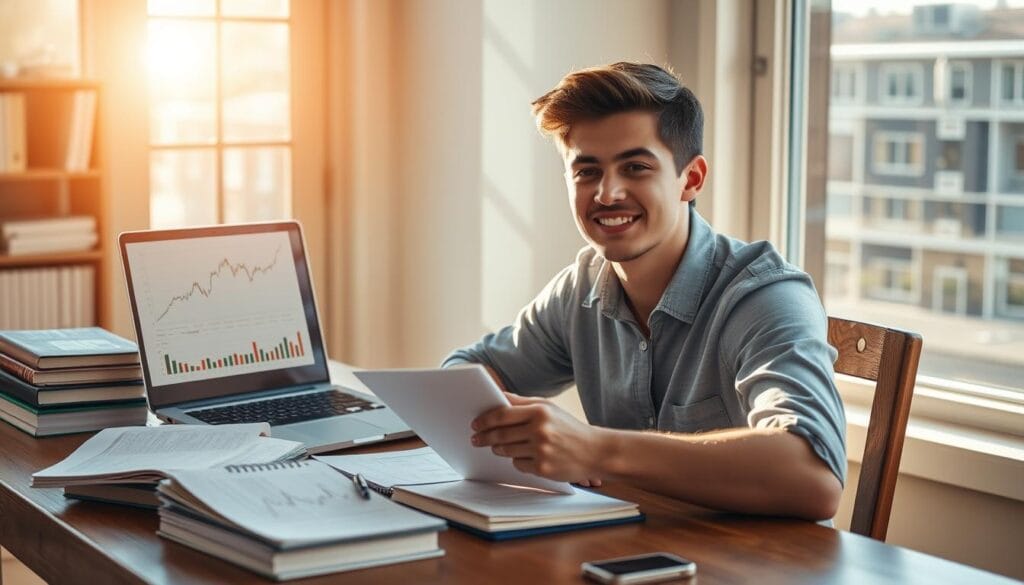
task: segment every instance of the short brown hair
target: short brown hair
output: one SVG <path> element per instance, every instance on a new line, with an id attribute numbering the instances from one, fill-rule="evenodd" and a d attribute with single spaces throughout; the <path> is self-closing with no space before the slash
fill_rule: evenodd
<path id="1" fill-rule="evenodd" d="M 554 137 L 563 143 L 575 122 L 599 119 L 613 114 L 636 110 L 649 111 L 658 115 L 658 129 L 661 140 L 672 152 L 677 174 L 682 172 L 683 168 L 694 156 L 702 154 L 703 132 L 703 114 L 701 106 L 695 95 L 679 81 L 672 72 L 656 65 L 620 62 L 578 71 L 566 75 L 554 89 L 532 102 L 532 110 L 541 131 Z"/>

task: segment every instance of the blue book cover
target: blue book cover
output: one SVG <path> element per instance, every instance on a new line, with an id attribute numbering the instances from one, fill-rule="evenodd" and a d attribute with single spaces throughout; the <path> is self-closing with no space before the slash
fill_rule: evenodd
<path id="1" fill-rule="evenodd" d="M 550 526 L 493 532 L 484 531 L 461 523 L 449 520 L 449 525 L 484 539 L 494 541 L 501 541 L 563 532 L 583 529 L 612 526 L 641 522 L 645 521 L 645 515 L 641 513 L 632 517 Z"/>
<path id="2" fill-rule="evenodd" d="M 32 367 L 39 369 L 139 364 L 138 348 L 135 343 L 98 327 L 82 328 L 35 330 L 16 330 L 0 331 L 0 351 Z"/>

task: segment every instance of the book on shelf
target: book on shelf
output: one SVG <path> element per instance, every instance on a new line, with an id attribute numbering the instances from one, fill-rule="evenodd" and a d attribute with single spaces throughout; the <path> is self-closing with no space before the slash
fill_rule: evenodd
<path id="1" fill-rule="evenodd" d="M 108 427 L 145 424 L 148 414 L 146 401 L 141 399 L 93 404 L 60 405 L 36 407 L 0 391 L 0 419 L 31 435 L 39 437 L 100 430 Z"/>
<path id="2" fill-rule="evenodd" d="M 143 375 L 141 366 L 137 365 L 73 368 L 68 368 L 44 370 L 37 370 L 5 354 L 0 353 L 0 370 L 5 371 L 30 384 L 42 387 L 52 386 L 113 384 L 119 382 L 134 382 L 141 383 Z"/>
<path id="3" fill-rule="evenodd" d="M 89 439 L 62 461 L 32 475 L 32 487 L 60 487 L 105 484 L 154 484 L 167 477 L 168 472 L 174 470 L 207 469 L 230 464 L 259 464 L 279 462 L 304 456 L 305 449 L 302 443 L 270 437 L 270 426 L 266 423 L 217 425 L 173 425 L 106 428 Z"/>
<path id="4" fill-rule="evenodd" d="M 463 479 L 430 448 L 363 455 L 314 456 L 317 460 L 329 464 L 348 476 L 359 474 L 378 492 L 391 496 L 394 501 L 446 519 L 456 527 L 490 540 L 502 540 L 572 530 L 641 521 L 643 517 L 636 504 L 576 487 L 570 495 L 527 487 Z"/>
<path id="5" fill-rule="evenodd" d="M 0 241 L 4 253 L 11 256 L 51 253 L 85 251 L 94 248 L 98 240 L 98 235 L 94 232 L 86 233 L 54 234 L 25 237 L 16 237 Z"/>
<path id="6" fill-rule="evenodd" d="M 75 91 L 72 100 L 72 107 L 65 161 L 65 169 L 71 171 L 84 171 L 88 170 L 91 154 L 94 127 L 95 123 L 97 95 L 95 90 L 85 89 Z"/>
<path id="7" fill-rule="evenodd" d="M 63 493 L 66 498 L 100 502 L 155 510 L 160 507 L 155 484 L 96 484 L 94 485 L 82 485 L 68 486 L 63 489 Z"/>
<path id="8" fill-rule="evenodd" d="M 87 215 L 79 215 L 77 216 L 45 217 L 27 218 L 0 222 L 0 238 L 9 239 L 28 237 L 64 235 L 68 234 L 95 233 L 97 225 L 95 217 Z"/>
<path id="9" fill-rule="evenodd" d="M 24 172 L 27 167 L 27 142 L 25 94 L 15 92 L 5 92 L 0 94 L 0 172 Z"/>
<path id="10" fill-rule="evenodd" d="M 42 369 L 123 365 L 136 365 L 140 363 L 137 345 L 131 341 L 98 327 L 85 327 L 83 328 L 0 331 L 0 351 L 35 369 Z"/>
<path id="11" fill-rule="evenodd" d="M 140 380 L 124 382 L 51 386 L 38 386 L 27 382 L 5 371 L 0 368 L 0 392 L 37 408 L 62 404 L 82 404 L 145 399 L 145 387 Z"/>
<path id="12" fill-rule="evenodd" d="M 367 498 L 362 497 L 351 481 L 322 463 L 306 461 L 272 465 L 233 466 L 203 471 L 172 472 L 170 479 L 160 483 L 157 491 L 161 502 L 158 535 L 276 580 L 284 580 L 443 556 L 436 534 L 446 527 L 443 521 L 402 506 L 374 493 Z"/>

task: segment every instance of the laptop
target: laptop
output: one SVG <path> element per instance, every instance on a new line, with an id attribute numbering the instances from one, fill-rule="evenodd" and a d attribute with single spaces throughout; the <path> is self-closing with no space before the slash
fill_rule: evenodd
<path id="1" fill-rule="evenodd" d="M 303 442 L 311 453 L 412 436 L 412 431 L 395 413 L 370 394 L 332 384 L 300 225 L 294 221 L 121 233 L 119 243 L 140 353 L 149 407 L 163 421 L 188 424 L 213 424 L 269 422 L 275 437 Z"/>

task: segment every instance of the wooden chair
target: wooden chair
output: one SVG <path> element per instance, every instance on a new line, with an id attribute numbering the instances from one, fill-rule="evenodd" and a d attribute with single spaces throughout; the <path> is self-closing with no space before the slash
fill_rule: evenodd
<path id="1" fill-rule="evenodd" d="M 850 528 L 851 532 L 867 536 L 881 541 L 885 541 L 923 339 L 917 334 L 864 323 L 829 317 L 828 330 L 828 342 L 838 350 L 835 372 L 873 381 L 876 383 Z"/>

